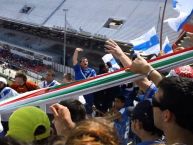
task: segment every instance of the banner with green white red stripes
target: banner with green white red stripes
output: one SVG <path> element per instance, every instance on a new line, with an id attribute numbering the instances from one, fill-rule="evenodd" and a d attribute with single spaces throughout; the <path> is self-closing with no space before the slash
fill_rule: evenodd
<path id="1" fill-rule="evenodd" d="M 108 73 L 96 76 L 96 77 L 74 82 L 72 83 L 59 85 L 55 87 L 41 89 L 25 93 L 22 94 L 17 96 L 5 99 L 0 101 L 0 114 L 7 113 L 12 111 L 20 107 L 29 105 L 44 106 L 47 104 L 51 104 L 74 96 L 78 96 L 87 94 L 91 93 L 108 88 L 122 84 L 130 82 L 132 82 L 145 76 L 138 74 L 134 74 L 130 72 L 125 69 L 121 69 L 111 73 Z M 174 53 L 168 54 L 152 60 L 149 63 L 156 69 L 160 71 L 163 71 L 171 69 L 180 66 L 188 64 L 193 63 L 193 48 L 189 48 L 191 49 L 187 49 Z"/>

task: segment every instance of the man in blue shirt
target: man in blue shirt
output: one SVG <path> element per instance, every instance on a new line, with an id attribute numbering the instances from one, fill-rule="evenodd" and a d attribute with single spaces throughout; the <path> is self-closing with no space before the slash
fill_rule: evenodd
<path id="1" fill-rule="evenodd" d="M 93 69 L 88 67 L 88 59 L 86 57 L 82 57 L 80 60 L 80 63 L 78 63 L 78 53 L 83 51 L 83 49 L 81 48 L 76 48 L 74 52 L 72 62 L 73 60 L 73 67 L 75 74 L 75 80 L 81 80 L 96 76 L 96 71 Z M 86 107 L 85 105 L 88 114 L 91 114 L 92 113 L 92 109 L 94 97 L 93 94 L 86 94 L 88 95 L 84 95 L 84 97 L 86 101 Z"/>

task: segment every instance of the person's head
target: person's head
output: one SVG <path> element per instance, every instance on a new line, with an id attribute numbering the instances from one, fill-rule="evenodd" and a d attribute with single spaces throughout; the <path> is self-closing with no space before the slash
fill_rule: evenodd
<path id="1" fill-rule="evenodd" d="M 0 145 L 27 145 L 27 143 L 20 142 L 17 140 L 13 138 L 5 136 L 6 137 L 0 137 Z"/>
<path id="2" fill-rule="evenodd" d="M 83 68 L 87 68 L 88 66 L 88 59 L 86 57 L 82 57 L 80 60 L 80 66 Z"/>
<path id="3" fill-rule="evenodd" d="M 106 63 L 108 67 L 108 68 L 112 68 L 112 65 L 110 61 Z"/>
<path id="4" fill-rule="evenodd" d="M 52 82 L 54 80 L 55 74 L 54 70 L 50 70 L 52 69 L 48 70 L 46 74 L 45 79 L 47 82 Z"/>
<path id="5" fill-rule="evenodd" d="M 0 78 L 0 89 L 1 89 L 7 86 L 7 80 L 5 78 L 1 77 Z"/>
<path id="6" fill-rule="evenodd" d="M 56 136 L 52 136 L 48 139 L 48 143 L 47 141 L 45 145 L 65 145 L 65 137 L 63 136 L 54 135 Z"/>
<path id="7" fill-rule="evenodd" d="M 109 68 L 108 67 L 105 63 L 101 63 L 99 66 L 99 74 L 107 73 Z"/>
<path id="8" fill-rule="evenodd" d="M 25 82 L 26 84 L 27 78 L 26 74 L 22 71 L 18 71 L 17 73 L 16 71 L 15 79 L 15 83 L 19 85 L 23 85 Z"/>
<path id="9" fill-rule="evenodd" d="M 163 78 L 160 82 L 158 86 L 158 91 L 155 95 L 152 100 L 153 109 L 154 113 L 154 121 L 156 126 L 164 131 L 171 128 L 180 128 L 188 131 L 192 133 L 193 133 L 193 105 L 193 82 L 191 79 L 179 77 L 166 77 L 168 78 Z"/>
<path id="10" fill-rule="evenodd" d="M 80 101 L 73 99 L 69 99 L 62 101 L 58 104 L 60 104 L 67 107 L 69 110 L 71 114 L 71 118 L 73 122 L 79 122 L 85 119 L 86 119 L 86 111 L 84 106 Z"/>
<path id="11" fill-rule="evenodd" d="M 152 136 L 156 136 L 160 137 L 162 135 L 162 131 L 156 128 L 154 124 L 153 115 L 153 108 L 150 101 L 149 100 L 145 100 L 145 101 L 138 103 L 132 112 L 131 117 L 131 126 L 132 130 L 139 138 L 143 140 L 143 137 L 147 135 Z"/>
<path id="12" fill-rule="evenodd" d="M 13 112 L 9 119 L 8 123 L 8 127 L 9 129 L 7 133 L 7 136 L 23 142 L 30 142 L 43 140 L 49 137 L 50 135 L 51 128 L 50 127 L 50 123 L 48 117 L 45 112 L 38 108 L 33 106 L 26 106 L 28 107 L 24 107 L 20 108 Z"/>
<path id="13" fill-rule="evenodd" d="M 74 80 L 72 74 L 70 73 L 66 73 L 65 75 L 64 73 L 63 79 L 63 83 L 68 83 L 73 81 Z"/>
<path id="14" fill-rule="evenodd" d="M 118 145 L 120 144 L 115 130 L 112 124 L 106 120 L 101 118 L 97 118 L 93 119 L 88 119 L 81 122 L 76 125 L 76 126 L 71 132 L 67 138 L 66 145 Z"/>
<path id="15" fill-rule="evenodd" d="M 121 96 L 116 96 L 114 102 L 114 106 L 116 109 L 120 109 L 124 107 L 125 105 L 126 98 L 124 96 L 120 95 Z"/>

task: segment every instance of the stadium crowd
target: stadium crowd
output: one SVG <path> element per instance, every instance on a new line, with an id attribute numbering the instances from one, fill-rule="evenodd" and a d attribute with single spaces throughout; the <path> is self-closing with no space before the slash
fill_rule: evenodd
<path id="1" fill-rule="evenodd" d="M 22 107 L 18 109 L 11 114 L 7 114 L 9 119 L 2 119 L 0 144 L 7 145 L 17 144 L 20 145 L 26 145 L 30 144 L 37 145 L 122 145 L 132 144 L 143 145 L 193 145 L 193 87 L 193 70 L 191 66 L 184 66 L 174 69 L 166 76 L 164 76 L 152 67 L 144 58 L 139 55 L 134 59 L 129 58 L 113 40 L 108 40 L 105 44 L 105 51 L 112 54 L 122 63 L 123 67 L 129 67 L 131 72 L 145 75 L 146 77 L 137 81 L 86 95 L 61 101 L 55 104 L 51 104 L 47 105 L 48 112 L 44 112 L 40 108 L 33 106 Z M 55 72 L 52 70 L 47 70 L 46 76 L 38 86 L 28 80 L 24 72 L 18 71 L 15 76 L 15 82 L 9 86 L 5 78 L 0 77 L 0 98 L 1 100 L 15 96 L 19 94 L 41 88 L 45 88 L 60 85 L 55 79 Z M 86 57 L 78 58 L 79 54 L 84 50 L 81 48 L 76 48 L 73 55 L 72 61 L 75 74 L 75 78 L 70 74 L 64 74 L 63 83 L 67 83 L 91 78 L 103 73 L 108 73 L 111 65 L 101 64 L 99 73 L 89 66 L 89 62 Z M 1 51 L 0 55 L 8 60 L 12 60 L 29 68 L 34 66 L 25 65 L 25 60 L 17 60 L 17 56 L 11 55 L 6 51 Z M 184 74 L 184 68 L 186 68 L 186 72 Z M 162 52 L 160 55 L 164 55 Z"/>
<path id="2" fill-rule="evenodd" d="M 11 53 L 9 49 L 1 49 L 0 47 L 0 61 L 3 63 L 7 63 L 10 68 L 14 69 L 18 69 L 29 70 L 36 73 L 41 73 L 45 72 L 48 67 L 49 69 L 49 67 L 40 62 L 41 61 L 28 59 L 27 58 L 19 56 L 19 55 Z"/>

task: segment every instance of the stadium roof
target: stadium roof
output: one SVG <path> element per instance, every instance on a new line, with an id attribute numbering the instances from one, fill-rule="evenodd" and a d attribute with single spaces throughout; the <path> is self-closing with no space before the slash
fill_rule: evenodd
<path id="1" fill-rule="evenodd" d="M 92 37 L 111 38 L 115 40 L 128 43 L 130 39 L 134 39 L 146 32 L 154 26 L 159 28 L 158 33 L 160 28 L 160 13 L 162 13 L 164 1 L 158 0 L 29 0 L 0 0 L 0 18 L 8 20 L 35 26 L 40 27 L 47 27 L 51 29 L 63 29 L 65 24 L 65 14 L 64 9 L 68 9 L 67 14 L 67 30 L 82 34 L 87 35 Z M 163 40 L 167 34 L 172 43 L 174 42 L 179 34 L 170 29 L 168 25 L 164 23 L 164 27 Z M 172 4 L 171 0 L 169 0 L 167 5 L 165 18 L 171 17 L 175 17 L 178 15 L 172 8 Z M 122 23 L 118 28 L 108 28 L 104 25 L 112 21 L 113 20 L 118 21 Z"/>

